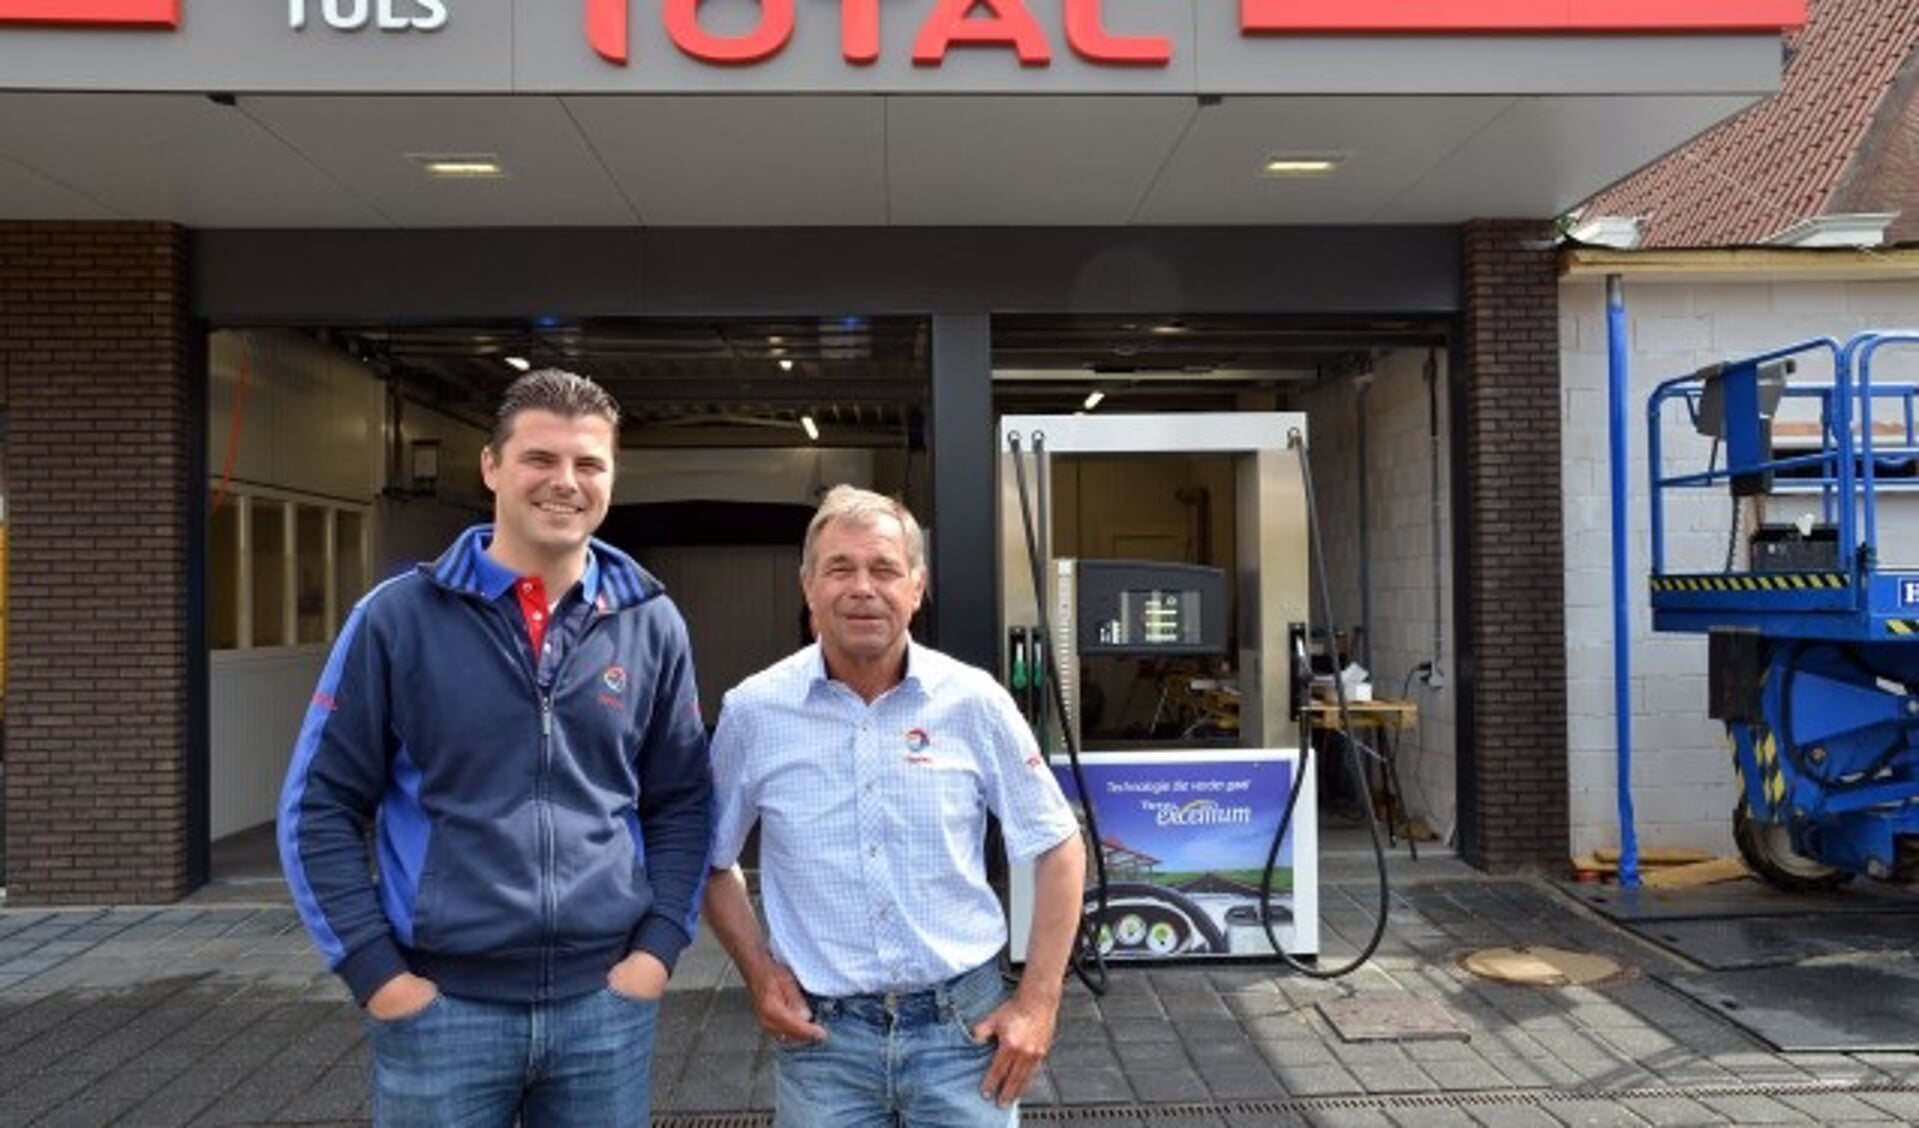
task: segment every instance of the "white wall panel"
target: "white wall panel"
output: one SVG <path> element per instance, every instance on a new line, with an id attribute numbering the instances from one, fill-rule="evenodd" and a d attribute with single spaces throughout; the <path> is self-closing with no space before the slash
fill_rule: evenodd
<path id="1" fill-rule="evenodd" d="M 1454 682 L 1449 461 L 1444 446 L 1451 424 L 1447 411 L 1445 354 L 1436 354 L 1438 428 L 1442 444 L 1434 473 L 1425 369 L 1427 351 L 1413 348 L 1376 357 L 1366 401 L 1365 468 L 1359 467 L 1359 393 L 1351 379 L 1336 380 L 1299 398 L 1309 415 L 1311 457 L 1334 615 L 1343 631 L 1361 622 L 1360 490 L 1366 497 L 1366 579 L 1370 596 L 1371 670 L 1375 697 L 1398 697 L 1403 693 L 1419 707 L 1419 728 L 1400 735 L 1397 747 L 1401 782 L 1408 807 L 1446 837 L 1457 820 L 1457 763 Z M 1407 674 L 1436 657 L 1449 680 L 1438 690 Z M 1437 556 L 1433 536 L 1435 498 L 1440 522 Z M 1323 606 L 1316 586 L 1312 606 L 1317 621 Z M 1439 621 L 1434 624 L 1436 587 Z"/>
<path id="2" fill-rule="evenodd" d="M 1919 324 L 1919 281 L 1801 282 L 1756 278 L 1747 282 L 1626 281 L 1625 297 L 1629 326 L 1628 582 L 1635 821 L 1640 845 L 1686 847 L 1732 853 L 1730 826 L 1737 788 L 1721 725 L 1707 718 L 1705 637 L 1652 633 L 1645 581 L 1651 566 L 1644 406 L 1654 385 L 1708 363 L 1822 334 L 1842 339 L 1860 330 Z M 1606 320 L 1603 282 L 1581 277 L 1561 285 L 1562 439 L 1568 639 L 1567 656 L 1572 852 L 1619 843 L 1614 722 Z M 1667 568 L 1713 571 L 1723 566 L 1731 509 L 1723 491 L 1667 499 Z M 1879 512 L 1882 559 L 1891 564 L 1919 561 L 1919 495 L 1882 496 Z M 1708 443 L 1677 422 L 1662 432 L 1669 470 L 1704 462 Z M 1769 520 L 1788 520 L 1803 508 L 1788 497 L 1772 501 Z M 1915 378 L 1909 362 L 1875 372 L 1875 382 Z"/>
<path id="3" fill-rule="evenodd" d="M 216 840 L 273 820 L 293 744 L 327 656 L 323 646 L 292 649 L 217 652 L 210 657 L 211 783 L 211 837 Z"/>

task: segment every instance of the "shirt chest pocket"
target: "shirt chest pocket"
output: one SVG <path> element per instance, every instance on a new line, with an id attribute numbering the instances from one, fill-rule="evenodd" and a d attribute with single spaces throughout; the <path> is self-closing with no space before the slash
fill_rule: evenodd
<path id="1" fill-rule="evenodd" d="M 901 768 L 899 781 L 905 794 L 905 805 L 913 817 L 934 820 L 975 817 L 983 806 L 981 776 L 971 756 L 949 753 L 935 757 L 909 757 Z"/>

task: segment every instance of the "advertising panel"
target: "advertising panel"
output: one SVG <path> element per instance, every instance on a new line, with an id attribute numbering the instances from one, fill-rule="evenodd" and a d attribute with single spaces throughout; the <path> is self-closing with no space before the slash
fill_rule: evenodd
<path id="1" fill-rule="evenodd" d="M 1107 910 L 1098 913 L 1090 869 L 1086 909 L 1098 919 L 1100 948 L 1109 961 L 1273 956 L 1259 919 L 1259 891 L 1264 863 L 1299 768 L 1295 749 L 1226 749 L 1197 751 L 1086 753 L 1081 762 L 1093 803 L 1108 880 Z M 1282 948 L 1295 955 L 1318 953 L 1316 794 L 1310 774 L 1277 858 L 1268 913 Z M 1022 959 L 1031 909 L 1030 871 L 1015 872 L 1011 895 L 1014 956 Z M 1080 810 L 1084 806 L 1065 757 L 1055 756 L 1052 766 L 1069 800 Z"/>

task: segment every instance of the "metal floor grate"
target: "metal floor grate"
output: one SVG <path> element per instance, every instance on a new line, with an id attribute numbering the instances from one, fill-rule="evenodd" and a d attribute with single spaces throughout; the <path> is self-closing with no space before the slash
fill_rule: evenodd
<path id="1" fill-rule="evenodd" d="M 1691 1099 L 1754 1096 L 1778 1098 L 1844 1095 L 1907 1094 L 1919 1092 L 1919 1085 L 1885 1082 L 1743 1084 L 1655 1087 L 1615 1090 L 1586 1088 L 1497 1090 L 1427 1094 L 1287 1098 L 1150 1105 L 1122 1104 L 1071 1106 L 1024 1106 L 1021 1120 L 1034 1123 L 1098 1123 L 1104 1121 L 1187 1121 L 1206 1116 L 1267 1116 L 1334 1111 L 1376 1111 L 1503 1106 L 1536 1106 L 1560 1101 Z M 770 1112 L 739 1112 L 718 1114 L 663 1114 L 653 1117 L 652 1128 L 767 1128 L 771 1123 Z"/>

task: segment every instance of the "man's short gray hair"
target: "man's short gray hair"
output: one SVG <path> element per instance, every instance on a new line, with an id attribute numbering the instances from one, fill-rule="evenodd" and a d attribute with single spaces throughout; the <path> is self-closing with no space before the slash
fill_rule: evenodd
<path id="1" fill-rule="evenodd" d="M 825 496 L 810 522 L 805 535 L 801 568 L 801 577 L 810 577 L 816 564 L 815 547 L 820 531 L 831 524 L 844 523 L 859 527 L 869 527 L 882 518 L 892 518 L 901 525 L 908 566 L 914 570 L 924 570 L 924 539 L 921 527 L 909 509 L 898 499 L 842 483 L 832 488 Z"/>

